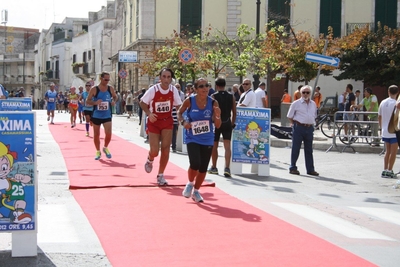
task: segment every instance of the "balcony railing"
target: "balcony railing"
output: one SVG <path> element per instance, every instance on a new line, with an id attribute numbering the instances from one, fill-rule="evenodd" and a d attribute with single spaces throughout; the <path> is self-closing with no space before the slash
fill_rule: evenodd
<path id="1" fill-rule="evenodd" d="M 346 35 L 348 35 L 352 33 L 355 29 L 359 28 L 363 28 L 367 26 L 373 31 L 374 25 L 373 23 L 346 23 Z"/>

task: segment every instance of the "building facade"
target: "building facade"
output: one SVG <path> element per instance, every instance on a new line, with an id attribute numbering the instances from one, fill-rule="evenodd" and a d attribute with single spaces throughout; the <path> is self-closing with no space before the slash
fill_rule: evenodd
<path id="1" fill-rule="evenodd" d="M 2 40 L 0 47 L 0 82 L 11 94 L 21 90 L 26 97 L 34 93 L 36 87 L 34 65 L 35 60 L 34 53 L 34 47 L 38 40 L 39 36 L 39 29 L 23 28 L 19 28 L 5 25 L 0 28 L 0 40 Z"/>

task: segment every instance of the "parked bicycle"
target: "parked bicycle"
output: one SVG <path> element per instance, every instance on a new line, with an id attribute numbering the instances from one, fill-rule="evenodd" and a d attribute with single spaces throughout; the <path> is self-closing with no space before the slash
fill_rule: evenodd
<path id="1" fill-rule="evenodd" d="M 317 116 L 315 125 L 315 129 L 318 130 L 320 129 L 324 136 L 331 138 L 333 137 L 334 131 L 336 128 L 336 132 L 337 132 L 339 128 L 337 124 L 333 121 L 333 116 L 328 112 L 329 113 L 322 114 Z"/>
<path id="2" fill-rule="evenodd" d="M 348 145 L 352 144 L 358 141 L 360 142 L 364 139 L 366 143 L 370 144 L 373 142 L 371 124 L 367 122 L 366 123 L 356 122 L 345 122 L 340 127 L 338 131 L 338 135 L 339 139 L 343 144 Z M 356 121 L 358 120 L 358 116 L 355 116 L 354 120 Z M 345 128 L 347 125 L 347 135 L 345 132 Z"/>

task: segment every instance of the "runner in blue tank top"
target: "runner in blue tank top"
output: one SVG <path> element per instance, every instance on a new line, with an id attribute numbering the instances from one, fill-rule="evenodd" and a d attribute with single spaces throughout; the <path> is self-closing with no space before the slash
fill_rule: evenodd
<path id="1" fill-rule="evenodd" d="M 187 148 L 190 164 L 188 172 L 188 182 L 182 194 L 186 198 L 192 197 L 195 202 L 203 202 L 203 199 L 199 191 L 207 173 L 207 169 L 211 156 L 214 140 L 214 123 L 216 128 L 219 128 L 221 124 L 221 120 L 220 116 L 221 112 L 218 103 L 208 96 L 209 89 L 209 85 L 207 80 L 203 78 L 199 78 L 194 85 L 197 94 L 185 99 L 178 112 L 178 119 L 184 127 L 184 131 L 186 135 Z M 183 113 L 187 110 L 187 116 L 183 119 Z"/>
<path id="2" fill-rule="evenodd" d="M 112 115 L 111 111 L 117 99 L 117 96 L 113 87 L 108 85 L 110 78 L 110 74 L 106 72 L 102 72 L 100 76 L 100 83 L 96 86 L 92 87 L 86 99 L 86 104 L 94 106 L 93 113 L 91 120 L 93 124 L 93 130 L 94 134 L 93 138 L 96 149 L 96 153 L 95 160 L 99 160 L 101 156 L 100 147 L 100 126 L 103 124 L 105 136 L 103 151 L 106 155 L 107 158 L 112 158 L 111 154 L 108 148 L 108 146 L 111 140 L 112 132 Z"/>
<path id="3" fill-rule="evenodd" d="M 89 136 L 89 126 L 91 126 L 91 118 L 93 111 L 93 106 L 88 104 L 86 100 L 89 94 L 90 88 L 91 88 L 91 84 L 88 82 L 86 82 L 85 87 L 86 91 L 84 91 L 81 95 L 81 99 L 83 102 L 83 112 L 85 117 L 86 125 L 85 123 L 86 132 L 86 136 Z"/>

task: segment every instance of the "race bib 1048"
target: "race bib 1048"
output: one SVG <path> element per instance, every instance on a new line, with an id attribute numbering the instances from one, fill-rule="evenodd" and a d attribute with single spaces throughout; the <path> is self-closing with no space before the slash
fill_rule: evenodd
<path id="1" fill-rule="evenodd" d="M 207 120 L 203 120 L 205 121 L 201 121 L 191 122 L 192 127 L 192 131 L 193 135 L 198 135 L 210 132 L 210 122 Z"/>

